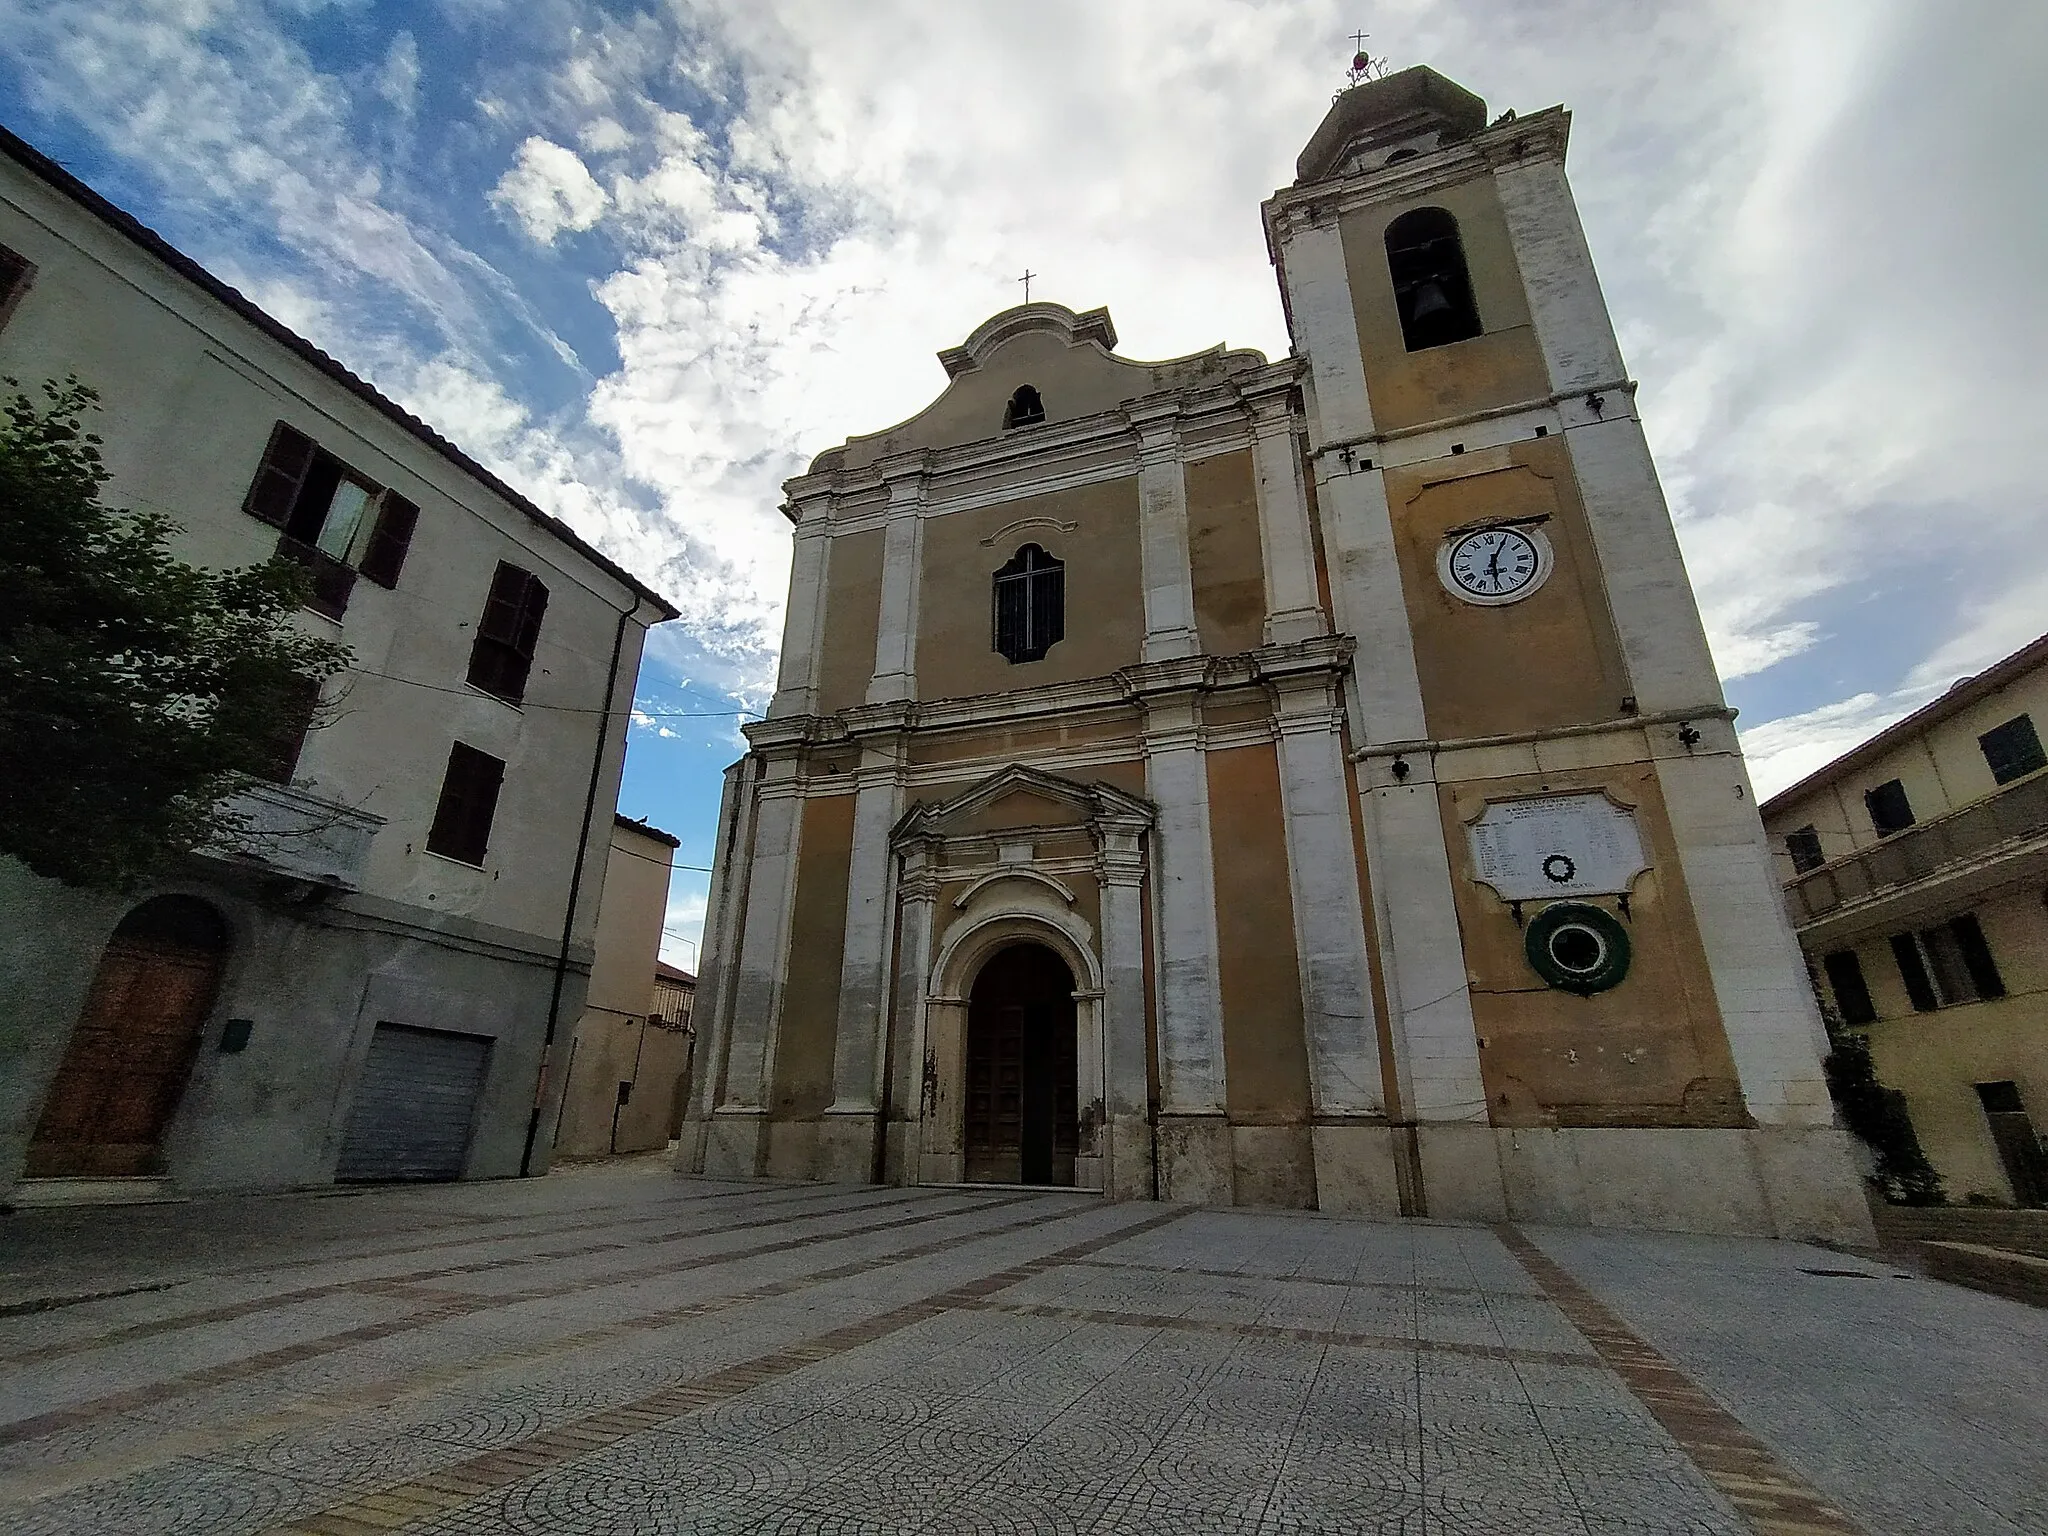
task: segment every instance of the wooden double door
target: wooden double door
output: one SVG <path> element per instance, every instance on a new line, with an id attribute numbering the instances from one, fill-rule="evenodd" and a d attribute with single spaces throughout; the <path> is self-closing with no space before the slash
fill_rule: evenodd
<path id="1" fill-rule="evenodd" d="M 1036 1185 L 1073 1185 L 1078 1137 L 1077 1096 L 1077 1024 L 1072 973 L 1057 955 L 1041 945 L 1025 943 L 1002 949 L 983 966 L 970 995 L 966 1063 L 965 1173 L 968 1181 Z"/>
<path id="2" fill-rule="evenodd" d="M 141 904 L 122 921 L 107 947 L 38 1121 L 23 1171 L 27 1177 L 133 1177 L 162 1173 L 162 1141 L 183 1095 L 218 988 L 228 949 L 227 926 L 211 908 L 190 897 L 163 897 Z"/>

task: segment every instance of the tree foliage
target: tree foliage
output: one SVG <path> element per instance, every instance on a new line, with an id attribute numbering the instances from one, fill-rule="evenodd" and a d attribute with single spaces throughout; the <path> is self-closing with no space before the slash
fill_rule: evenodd
<path id="1" fill-rule="evenodd" d="M 1902 1092 L 1886 1086 L 1877 1078 L 1867 1040 L 1845 1029 L 1831 1030 L 1831 1054 L 1823 1061 L 1829 1087 L 1847 1128 L 1872 1148 L 1877 1163 L 1871 1181 L 1889 1202 L 1910 1205 L 1937 1205 L 1945 1202 L 1940 1178 L 1921 1147 Z"/>
<path id="2" fill-rule="evenodd" d="M 295 615 L 310 589 L 304 569 L 281 559 L 235 569 L 206 571 L 179 560 L 169 547 L 180 526 L 160 512 L 107 508 L 99 494 L 110 477 L 85 417 L 99 406 L 96 392 L 74 378 L 43 385 L 40 405 L 6 378 L 13 395 L 0 406 L 0 847 L 38 874 L 78 886 L 129 889 L 193 851 L 231 840 L 244 824 L 225 802 L 252 776 L 275 768 L 281 742 L 297 736 L 313 686 L 348 664 L 347 648 L 301 630 Z"/>

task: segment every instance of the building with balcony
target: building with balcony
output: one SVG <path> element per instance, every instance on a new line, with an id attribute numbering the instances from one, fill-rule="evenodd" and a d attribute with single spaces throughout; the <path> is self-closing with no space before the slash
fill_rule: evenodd
<path id="1" fill-rule="evenodd" d="M 2033 1206 L 2048 1205 L 2048 1166 L 2036 1128 L 2048 1120 L 2048 761 L 2040 734 L 2048 721 L 2048 636 L 2043 636 L 1769 800 L 1762 808 L 1792 921 L 1824 1001 L 1842 1026 L 1866 1032 L 1879 1079 L 1904 1093 L 1919 1138 L 1952 1200 L 1975 1198 Z"/>
<path id="2" fill-rule="evenodd" d="M 109 505 L 160 510 L 181 525 L 175 551 L 193 565 L 230 569 L 282 553 L 312 569 L 315 591 L 299 621 L 350 646 L 353 668 L 327 683 L 320 725 L 242 798 L 250 835 L 127 897 L 73 889 L 0 859 L 0 1202 L 314 1185 L 340 1179 L 484 1177 L 545 1168 L 555 1094 L 545 1063 L 582 1009 L 632 692 L 645 629 L 675 613 L 658 595 L 441 437 L 19 139 L 0 131 L 0 372 L 27 389 L 73 374 L 98 392 Z"/>

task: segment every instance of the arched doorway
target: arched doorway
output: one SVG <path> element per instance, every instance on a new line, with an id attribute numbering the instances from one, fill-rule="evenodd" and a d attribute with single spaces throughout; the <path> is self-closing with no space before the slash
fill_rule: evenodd
<path id="1" fill-rule="evenodd" d="M 47 1095 L 23 1171 L 30 1177 L 113 1177 L 161 1173 L 161 1140 L 180 1102 L 225 963 L 229 939 L 227 924 L 207 903 L 188 897 L 165 895 L 140 904 L 126 915 L 109 941 L 62 1062 Z"/>
<path id="2" fill-rule="evenodd" d="M 1073 1185 L 1077 1144 L 1077 1030 L 1073 975 L 1064 961 L 1046 946 L 1026 942 L 1002 948 L 980 970 L 970 996 L 966 1058 L 965 1177 L 971 1182 Z"/>

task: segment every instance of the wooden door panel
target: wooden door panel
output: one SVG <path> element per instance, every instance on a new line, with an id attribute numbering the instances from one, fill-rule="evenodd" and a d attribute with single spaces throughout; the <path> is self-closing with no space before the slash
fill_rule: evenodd
<path id="1" fill-rule="evenodd" d="M 221 957 L 165 944 L 116 938 L 108 946 L 63 1060 L 47 1095 L 25 1170 L 31 1176 L 113 1176 L 154 1172 L 159 1144 L 180 1101 L 218 981 Z"/>

